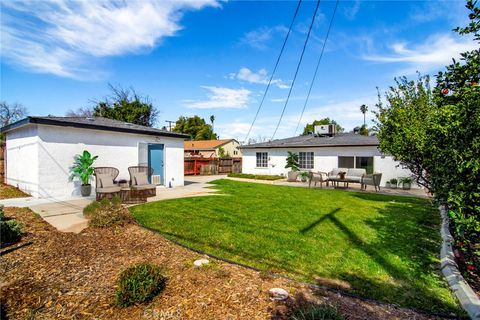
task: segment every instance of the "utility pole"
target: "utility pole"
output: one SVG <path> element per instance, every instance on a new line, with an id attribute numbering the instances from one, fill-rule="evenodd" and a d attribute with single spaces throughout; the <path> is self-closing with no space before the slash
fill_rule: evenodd
<path id="1" fill-rule="evenodd" d="M 176 123 L 176 121 L 165 120 L 165 122 L 167 122 L 169 126 L 169 131 L 173 130 L 172 129 L 172 123 Z"/>

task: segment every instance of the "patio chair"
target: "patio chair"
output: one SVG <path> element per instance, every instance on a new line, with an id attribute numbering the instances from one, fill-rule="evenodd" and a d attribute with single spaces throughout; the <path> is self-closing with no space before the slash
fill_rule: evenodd
<path id="1" fill-rule="evenodd" d="M 319 172 L 309 172 L 309 178 L 308 176 L 309 186 L 310 189 L 311 185 L 313 181 L 315 187 L 318 181 L 320 183 L 320 187 L 323 187 L 323 183 L 325 182 L 327 187 L 329 184 L 328 175 L 327 173 L 318 171 Z"/>
<path id="2" fill-rule="evenodd" d="M 130 176 L 130 185 L 132 190 L 142 193 L 146 197 L 151 197 L 156 195 L 156 185 L 149 183 L 148 178 L 153 175 L 153 169 L 147 166 L 132 166 L 128 168 Z"/>
<path id="3" fill-rule="evenodd" d="M 369 174 L 362 177 L 361 185 L 361 189 L 366 190 L 367 185 L 371 185 L 375 187 L 375 191 L 381 191 L 380 190 L 380 184 L 382 176 L 382 173 L 375 173 L 373 174 Z"/>
<path id="4" fill-rule="evenodd" d="M 112 198 L 115 196 L 120 196 L 121 188 L 115 182 L 115 180 L 119 174 L 119 170 L 113 167 L 94 167 L 94 173 L 96 186 L 96 200 L 98 201 L 104 198 Z"/>

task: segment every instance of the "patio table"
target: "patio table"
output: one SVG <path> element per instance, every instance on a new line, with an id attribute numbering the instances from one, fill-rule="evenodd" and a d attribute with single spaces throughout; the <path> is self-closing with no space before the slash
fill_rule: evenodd
<path id="1" fill-rule="evenodd" d="M 143 203 L 147 201 L 147 197 L 146 193 L 142 190 L 136 190 L 129 187 L 123 187 L 122 186 L 120 195 L 121 197 L 122 203 L 129 204 Z"/>

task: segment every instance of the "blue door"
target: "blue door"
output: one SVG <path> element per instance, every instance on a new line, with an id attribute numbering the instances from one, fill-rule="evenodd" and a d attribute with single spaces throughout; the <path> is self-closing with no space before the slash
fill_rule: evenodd
<path id="1" fill-rule="evenodd" d="M 162 144 L 149 144 L 148 147 L 148 164 L 153 170 L 153 175 L 159 175 L 160 177 L 160 184 L 164 185 L 164 145 Z M 151 178 L 150 176 L 149 180 L 152 184 Z"/>

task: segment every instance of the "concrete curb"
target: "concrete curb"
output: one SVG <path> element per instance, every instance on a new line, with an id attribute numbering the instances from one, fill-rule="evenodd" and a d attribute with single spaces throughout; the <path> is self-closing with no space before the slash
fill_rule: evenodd
<path id="1" fill-rule="evenodd" d="M 440 259 L 441 266 L 440 268 L 450 287 L 457 297 L 461 305 L 471 318 L 475 320 L 480 320 L 480 298 L 475 293 L 462 276 L 455 261 L 454 255 L 452 247 L 453 238 L 449 230 L 449 220 L 445 206 L 440 206 L 439 209 L 441 214 L 442 222 L 441 229 L 442 245 L 440 253 Z"/>

